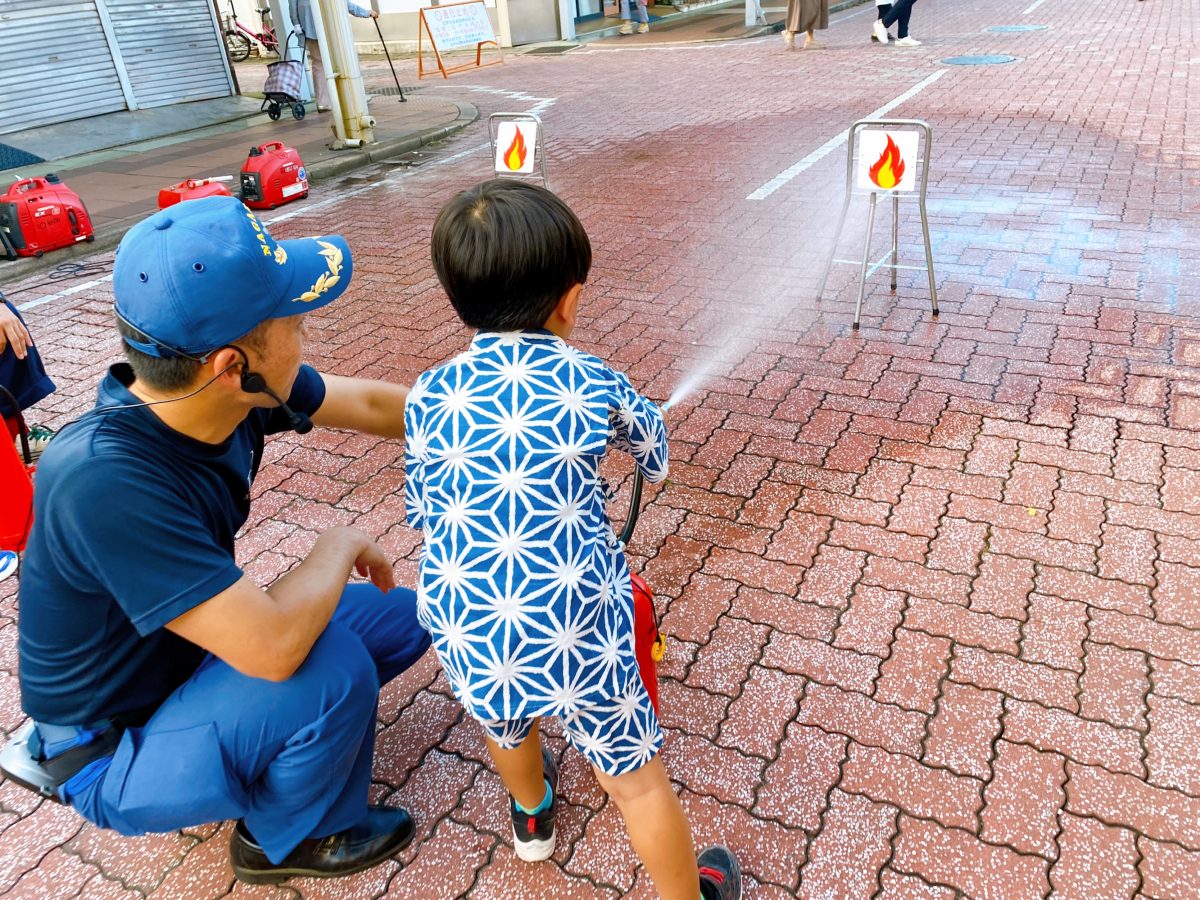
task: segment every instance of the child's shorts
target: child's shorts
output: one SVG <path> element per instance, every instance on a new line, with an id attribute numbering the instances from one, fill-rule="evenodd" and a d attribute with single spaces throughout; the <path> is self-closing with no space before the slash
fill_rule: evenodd
<path id="1" fill-rule="evenodd" d="M 565 737 L 595 767 L 609 776 L 617 776 L 636 770 L 648 762 L 657 754 L 663 743 L 663 734 L 656 714 L 640 675 L 635 668 L 621 695 L 561 718 Z M 537 717 L 524 719 L 480 721 L 487 735 L 503 749 L 513 749 L 523 742 L 537 721 Z"/>

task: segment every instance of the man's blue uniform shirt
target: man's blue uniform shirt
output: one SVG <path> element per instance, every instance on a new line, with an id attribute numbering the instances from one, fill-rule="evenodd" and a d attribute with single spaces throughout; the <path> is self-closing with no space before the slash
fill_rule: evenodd
<path id="1" fill-rule="evenodd" d="M 23 708 L 37 722 L 75 726 L 159 704 L 195 670 L 205 651 L 162 628 L 167 623 L 233 585 L 242 575 L 234 556 L 234 537 L 248 517 L 250 487 L 262 458 L 264 435 L 289 429 L 288 419 L 279 409 L 254 409 L 228 440 L 218 445 L 202 443 L 170 429 L 146 406 L 90 413 L 61 431 L 42 456 L 36 479 L 33 527 L 21 573 L 19 601 L 19 672 Z M 114 366 L 99 387 L 97 409 L 141 402 L 128 389 L 133 372 L 124 364 Z M 287 402 L 293 409 L 312 414 L 324 401 L 325 387 L 318 373 L 304 365 Z"/>

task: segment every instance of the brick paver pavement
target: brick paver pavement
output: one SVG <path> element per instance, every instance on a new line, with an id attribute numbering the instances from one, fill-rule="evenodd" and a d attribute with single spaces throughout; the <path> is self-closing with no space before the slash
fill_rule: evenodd
<path id="1" fill-rule="evenodd" d="M 552 183 L 579 211 L 596 242 L 595 274 L 585 289 L 579 343 L 625 368 L 653 396 L 665 398 L 702 362 L 710 377 L 671 410 L 672 480 L 651 492 L 630 555 L 654 588 L 669 642 L 662 683 L 667 762 L 701 843 L 724 838 L 741 854 L 753 897 L 1200 897 L 1200 499 L 1200 232 L 1198 226 L 1200 31 L 1188 0 L 922 0 L 912 30 L 926 45 L 909 53 L 867 44 L 868 8 L 835 19 L 825 52 L 785 54 L 778 38 L 696 47 L 577 51 L 564 57 L 527 57 L 425 89 L 461 95 L 486 111 L 540 108 L 548 127 Z M 562 756 L 563 814 L 554 862 L 534 867 L 514 860 L 498 781 L 484 762 L 483 744 L 429 659 L 383 690 L 374 798 L 413 808 L 421 833 L 402 857 L 348 881 L 253 889 L 234 884 L 226 857 L 227 823 L 131 840 L 95 830 L 66 810 L 0 784 L 0 890 L 22 897 L 651 897 L 612 806 L 552 727 L 549 745 Z M 407 380 L 466 344 L 426 260 L 429 227 L 442 200 L 489 171 L 480 123 L 440 151 L 372 185 L 368 173 L 275 226 L 280 235 L 342 230 L 357 253 L 355 285 L 344 300 L 313 316 L 311 359 L 332 372 Z M 855 271 L 838 266 L 824 302 L 812 295 L 841 188 L 840 148 L 760 202 L 746 196 L 841 131 L 943 68 L 946 72 L 893 114 L 926 118 L 937 133 L 930 207 L 943 311 L 932 319 L 920 271 L 904 270 L 894 298 L 882 273 L 871 281 L 861 333 L 850 330 Z M 240 560 L 263 583 L 295 564 L 324 527 L 343 522 L 376 534 L 411 582 L 419 542 L 402 521 L 400 446 L 327 431 L 271 441 Z M 82 409 L 115 348 L 106 283 L 28 311 L 61 389 L 42 409 L 56 422 Z M 0 585 L 5 732 L 17 726 L 15 584 Z M 1003 52 L 1019 58 L 1003 67 L 944 67 L 943 56 Z M 901 252 L 915 260 L 920 230 L 906 214 Z M 995 34 L 987 25 L 1047 24 L 1046 31 Z"/>

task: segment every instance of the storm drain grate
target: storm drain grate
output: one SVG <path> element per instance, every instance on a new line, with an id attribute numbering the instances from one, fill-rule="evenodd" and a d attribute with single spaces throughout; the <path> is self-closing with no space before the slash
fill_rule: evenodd
<path id="1" fill-rule="evenodd" d="M 522 55 L 560 55 L 575 49 L 582 45 L 576 44 L 558 44 L 556 45 L 549 45 L 532 48 Z"/>

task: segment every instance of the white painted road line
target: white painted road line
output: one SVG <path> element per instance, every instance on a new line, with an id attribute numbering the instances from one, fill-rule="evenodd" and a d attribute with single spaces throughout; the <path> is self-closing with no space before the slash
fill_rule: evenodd
<path id="1" fill-rule="evenodd" d="M 747 196 L 746 200 L 763 200 L 846 142 L 850 133 L 849 128 L 834 137 Z M 891 101 L 875 110 L 864 118 L 868 120 L 878 119 L 910 99 L 943 76 L 949 70 L 941 69 L 936 71 L 919 83 Z"/>
<path id="2" fill-rule="evenodd" d="M 1024 10 L 1023 15 L 1029 15 L 1047 0 L 1036 0 L 1031 6 Z"/>
<path id="3" fill-rule="evenodd" d="M 79 284 L 55 293 L 21 304 L 15 304 L 18 310 L 23 311 L 31 309 L 52 301 L 102 284 L 112 279 L 112 273 L 100 278 Z"/>

